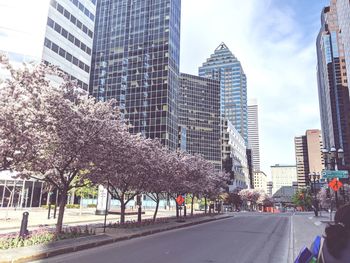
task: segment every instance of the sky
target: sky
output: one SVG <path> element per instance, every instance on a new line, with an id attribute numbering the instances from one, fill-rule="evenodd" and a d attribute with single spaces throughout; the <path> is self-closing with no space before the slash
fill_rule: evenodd
<path id="1" fill-rule="evenodd" d="M 198 74 L 198 68 L 214 51 L 220 43 L 224 42 L 241 63 L 247 78 L 248 99 L 256 98 L 259 106 L 259 125 L 261 169 L 270 176 L 270 165 L 285 164 L 295 165 L 294 137 L 303 135 L 307 129 L 320 129 L 320 124 L 316 70 L 316 52 L 315 41 L 320 28 L 320 17 L 323 6 L 329 5 L 329 0 L 182 0 L 181 36 L 181 72 L 192 74 Z"/>
<path id="2" fill-rule="evenodd" d="M 307 129 L 320 129 L 316 73 L 316 55 L 315 42 L 320 26 L 320 14 L 323 7 L 329 4 L 329 0 L 182 0 L 181 37 L 181 72 L 192 74 L 198 74 L 198 68 L 214 51 L 220 43 L 224 42 L 240 61 L 247 76 L 248 99 L 257 98 L 259 107 L 260 156 L 262 170 L 269 175 L 271 165 L 280 164 L 295 164 L 294 141 L 295 136 L 303 135 Z M 43 37 L 47 11 L 48 0 L 0 0 L 0 50 L 5 50 L 22 53 L 39 58 L 42 50 Z"/>

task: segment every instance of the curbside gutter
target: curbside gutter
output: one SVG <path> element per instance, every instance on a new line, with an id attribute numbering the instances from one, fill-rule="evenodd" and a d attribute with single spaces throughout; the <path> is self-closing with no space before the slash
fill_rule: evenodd
<path id="1" fill-rule="evenodd" d="M 290 232 L 289 241 L 288 258 L 288 263 L 293 263 L 294 261 L 295 256 L 294 245 L 294 217 L 295 213 L 294 212 L 290 218 Z"/>
<path id="2" fill-rule="evenodd" d="M 186 223 L 183 223 L 178 225 L 155 229 L 151 230 L 147 230 L 142 232 L 119 237 L 113 237 L 106 234 L 100 234 L 96 235 L 104 238 L 97 241 L 93 241 L 80 244 L 72 245 L 66 245 L 62 244 L 62 247 L 52 248 L 40 248 L 36 251 L 30 251 L 30 253 L 23 253 L 24 251 L 19 251 L 22 249 L 24 250 L 32 247 L 17 248 L 17 250 L 22 253 L 13 253 L 17 255 L 0 255 L 0 263 L 19 263 L 33 261 L 55 256 L 87 249 L 105 245 L 113 243 L 127 240 L 135 238 L 142 237 L 158 233 L 187 227 L 210 222 L 215 221 L 231 218 L 234 216 L 232 215 L 214 218 L 210 218 L 203 220 Z M 38 247 L 44 246 L 46 245 L 38 245 Z M 6 250 L 0 252 L 5 252 L 6 254 Z"/>

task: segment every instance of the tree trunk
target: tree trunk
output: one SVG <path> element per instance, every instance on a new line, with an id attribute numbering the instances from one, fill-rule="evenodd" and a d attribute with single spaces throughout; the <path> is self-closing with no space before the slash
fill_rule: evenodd
<path id="1" fill-rule="evenodd" d="M 205 196 L 205 214 L 207 214 L 207 198 Z"/>
<path id="2" fill-rule="evenodd" d="M 156 196 L 157 196 L 156 202 L 156 206 L 155 211 L 153 217 L 153 221 L 157 220 L 156 219 L 157 214 L 159 206 L 159 202 L 160 202 L 158 193 Z"/>
<path id="3" fill-rule="evenodd" d="M 194 199 L 194 195 L 192 195 L 191 200 L 191 216 L 193 216 L 193 211 Z"/>
<path id="4" fill-rule="evenodd" d="M 58 234 L 62 232 L 63 219 L 64 215 L 65 207 L 67 200 L 67 190 L 64 189 L 61 193 L 61 196 L 59 204 L 59 213 L 56 226 L 56 233 Z M 57 206 L 57 202 L 55 205 Z"/>
<path id="5" fill-rule="evenodd" d="M 176 201 L 176 218 L 179 218 L 179 207 Z"/>
<path id="6" fill-rule="evenodd" d="M 124 198 L 124 194 L 122 194 L 120 200 L 121 207 L 120 214 L 120 223 L 125 223 L 125 205 Z"/>

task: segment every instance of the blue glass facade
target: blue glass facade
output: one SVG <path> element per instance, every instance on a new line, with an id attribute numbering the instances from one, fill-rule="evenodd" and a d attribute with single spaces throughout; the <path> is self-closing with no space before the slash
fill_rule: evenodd
<path id="1" fill-rule="evenodd" d="M 199 76 L 215 79 L 220 81 L 220 109 L 221 115 L 231 121 L 231 122 L 247 143 L 248 138 L 247 127 L 247 79 L 240 62 L 238 60 L 223 42 L 199 69 Z"/>
<path id="2" fill-rule="evenodd" d="M 90 85 L 90 93 L 100 100 L 116 99 L 123 115 L 131 124 L 130 133 L 140 133 L 149 138 L 160 138 L 165 145 L 172 149 L 176 149 L 178 138 L 177 113 L 176 104 L 179 82 L 180 32 L 180 20 L 181 0 L 99 0 L 97 4 L 97 8 Z"/>
<path id="3" fill-rule="evenodd" d="M 347 82 L 345 60 L 344 55 L 341 57 L 340 46 L 342 45 L 339 41 L 339 30 L 337 22 L 334 18 L 337 13 L 333 2 L 332 5 L 323 9 L 321 17 L 321 29 L 316 41 L 318 64 L 317 70 L 318 76 L 318 87 L 320 111 L 323 143 L 323 147 L 329 149 L 332 147 L 344 149 L 344 157 L 345 165 L 350 165 L 350 107 L 349 92 Z"/>

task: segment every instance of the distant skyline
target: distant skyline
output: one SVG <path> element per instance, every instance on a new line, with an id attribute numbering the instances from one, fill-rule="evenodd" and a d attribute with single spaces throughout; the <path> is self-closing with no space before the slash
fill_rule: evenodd
<path id="1" fill-rule="evenodd" d="M 295 165 L 294 137 L 305 133 L 306 129 L 320 129 L 320 124 L 316 74 L 316 51 L 315 42 L 320 26 L 320 17 L 323 6 L 329 5 L 329 0 L 251 0 L 247 1 L 235 0 L 182 0 L 181 38 L 181 72 L 197 75 L 199 67 L 221 42 L 225 43 L 241 63 L 247 77 L 248 99 L 257 98 L 259 106 L 259 128 L 260 134 L 261 168 L 268 176 L 271 172 L 269 167 L 278 163 Z M 37 27 L 46 21 L 48 0 L 0 0 L 0 50 L 9 49 L 14 52 L 19 52 L 38 57 L 42 50 L 44 28 Z"/>
<path id="2" fill-rule="evenodd" d="M 316 37 L 320 28 L 320 19 L 322 8 L 330 4 L 328 0 L 251 0 L 247 1 L 229 0 L 187 0 L 182 2 L 181 41 L 181 72 L 193 74 L 198 74 L 198 68 L 220 43 L 224 42 L 233 53 L 240 60 L 247 77 L 248 99 L 257 98 L 259 107 L 259 120 L 261 169 L 270 177 L 271 171 L 270 166 L 277 164 L 295 165 L 294 137 L 305 133 L 306 129 L 320 129 L 320 123 L 316 71 Z"/>

